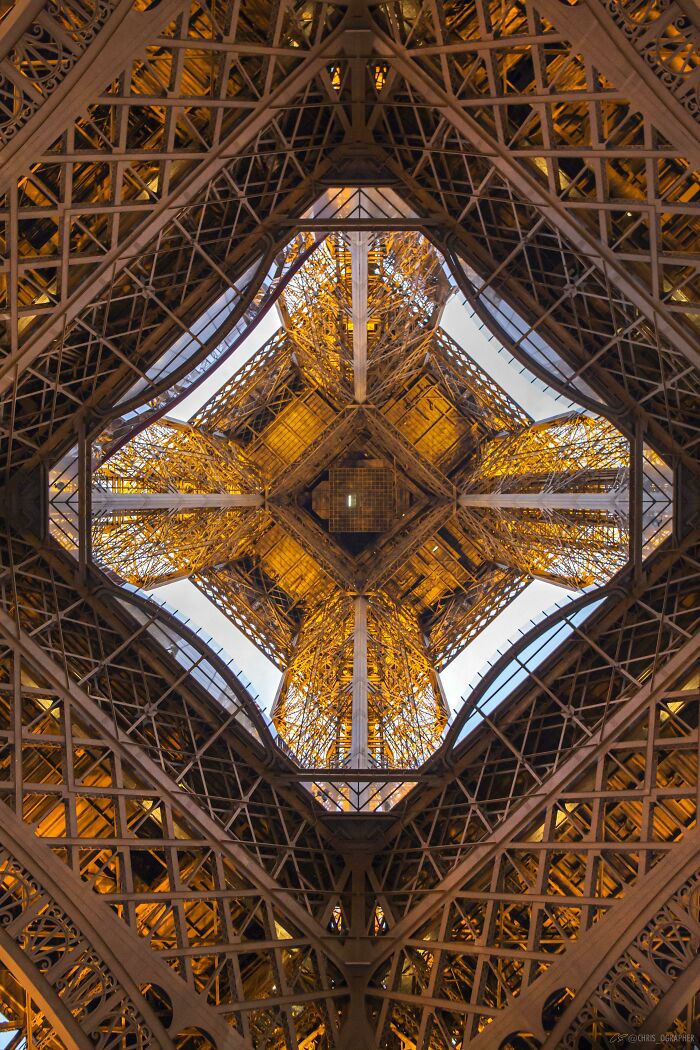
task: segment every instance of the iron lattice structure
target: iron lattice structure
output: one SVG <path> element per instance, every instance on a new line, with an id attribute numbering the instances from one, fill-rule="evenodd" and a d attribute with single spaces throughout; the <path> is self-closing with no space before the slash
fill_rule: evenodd
<path id="1" fill-rule="evenodd" d="M 98 485 L 101 490 L 122 494 L 164 494 L 170 492 L 185 494 L 240 494 L 258 488 L 260 483 L 250 464 L 235 445 L 217 436 L 172 420 L 167 420 L 151 425 L 129 442 L 128 448 L 115 452 L 100 471 Z"/>
<path id="2" fill-rule="evenodd" d="M 476 636 L 534 575 L 579 587 L 606 582 L 628 559 L 629 442 L 609 421 L 580 414 L 536 425 L 437 324 L 449 286 L 440 256 L 421 234 L 325 236 L 281 293 L 285 326 L 244 370 L 223 385 L 186 425 L 165 420 L 148 425 L 106 458 L 95 474 L 98 515 L 92 530 L 93 557 L 131 584 L 152 585 L 189 575 L 201 586 L 209 569 L 217 571 L 217 588 L 204 590 L 237 625 L 257 621 L 253 637 L 270 654 L 281 615 L 286 615 L 288 646 L 275 657 L 285 675 L 271 715 L 284 744 L 304 767 L 407 768 L 423 764 L 438 747 L 449 713 L 438 678 L 438 670 Z M 524 501 L 525 511 L 500 507 L 492 485 Z M 238 563 L 257 574 L 257 586 L 241 586 Z M 562 493 L 556 511 L 538 507 L 553 488 Z M 458 506 L 479 497 L 496 506 Z M 124 500 L 142 504 L 126 515 Z"/>
<path id="3" fill-rule="evenodd" d="M 530 488 L 536 492 L 585 491 L 605 491 L 619 481 L 628 451 L 622 434 L 612 424 L 581 415 L 537 425 L 495 438 L 482 446 L 479 464 L 470 476 L 467 488 L 473 491 L 479 482 L 501 492 L 522 492 Z"/>
<path id="4" fill-rule="evenodd" d="M 691 4 L 614 0 L 346 4 L 285 0 L 272 4 L 61 0 L 2 9 L 0 24 L 3 260 L 1 295 L 3 529 L 0 580 L 0 939 L 2 1011 L 37 1046 L 297 1050 L 609 1047 L 623 1036 L 696 1032 L 700 934 L 697 821 L 700 591 L 698 533 L 697 20 Z M 116 453 L 226 354 L 286 290 L 329 230 L 342 239 L 417 231 L 437 245 L 470 308 L 520 362 L 566 397 L 612 422 L 630 441 L 630 562 L 613 581 L 533 629 L 494 666 L 451 725 L 436 756 L 406 777 L 413 787 L 389 813 L 330 814 L 303 785 L 347 799 L 367 792 L 368 770 L 302 770 L 278 750 L 240 680 L 177 619 L 107 580 L 90 558 L 91 451 Z M 258 561 L 243 558 L 200 568 L 199 583 L 280 659 L 294 643 L 304 598 L 301 581 L 282 593 Z M 292 349 L 278 356 L 279 373 L 251 364 L 245 416 L 257 471 L 284 470 L 274 446 L 254 442 L 268 400 L 280 416 L 298 388 Z M 430 599 L 442 650 L 504 596 L 482 582 L 467 604 L 459 587 Z M 389 444 L 399 464 L 408 442 L 444 475 L 453 470 L 411 414 L 412 435 L 395 436 L 388 389 L 384 423 L 363 408 L 363 440 Z M 198 512 L 261 517 L 272 511 L 232 499 L 259 489 L 211 490 L 209 506 L 154 489 L 148 514 Z M 444 388 L 444 434 L 456 419 L 465 363 L 443 352 L 439 378 L 421 363 L 416 351 L 416 403 Z M 348 571 L 287 508 L 268 527 L 295 559 L 323 547 L 319 581 Z M 494 484 L 470 490 L 456 513 L 475 516 L 474 496 L 497 496 L 499 522 L 530 516 L 510 493 Z M 333 405 L 309 391 L 309 430 L 300 455 L 333 423 Z M 62 540 L 76 545 L 77 560 L 48 534 L 41 508 L 49 469 Z M 667 481 L 660 463 L 672 470 L 676 517 L 648 534 Z M 276 619 L 230 595 L 266 592 Z M 559 515 L 562 489 L 549 485 L 549 514 Z M 398 578 L 410 585 L 412 556 L 400 556 Z M 424 551 L 449 571 L 449 550 Z M 390 785 L 397 772 L 373 770 L 374 781 Z M 388 554 L 363 572 L 390 572 Z"/>

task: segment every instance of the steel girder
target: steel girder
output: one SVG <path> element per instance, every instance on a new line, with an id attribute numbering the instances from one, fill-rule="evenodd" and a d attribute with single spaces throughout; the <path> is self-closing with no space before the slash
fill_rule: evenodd
<path id="1" fill-rule="evenodd" d="M 1 838 L 2 906 L 5 917 L 0 951 L 19 964 L 32 983 L 32 993 L 41 1005 L 46 1022 L 32 1033 L 36 1045 L 55 1032 L 70 1046 L 108 1045 L 113 1038 L 130 1039 L 139 1047 L 155 1046 L 174 1050 L 178 1033 L 195 1026 L 229 1050 L 243 1050 L 244 1040 L 216 1016 L 203 999 L 183 984 L 166 964 L 154 958 L 145 941 L 133 935 L 115 916 L 108 904 L 91 893 L 89 885 L 56 858 L 52 852 L 3 801 Z M 33 672 L 16 651 L 17 675 Z M 159 990 L 156 996 L 148 996 L 156 982 Z M 168 1036 L 167 1027 L 173 1031 L 175 1041 Z M 170 1015 L 164 1027 L 162 1019 L 164 1014 Z"/>
<path id="2" fill-rule="evenodd" d="M 395 840 L 401 852 L 386 851 L 372 878 L 374 897 L 392 921 L 379 953 L 390 958 L 369 983 L 379 1008 L 377 1027 L 379 1044 L 404 1016 L 412 1016 L 417 1045 L 429 1045 L 428 1032 L 446 1024 L 455 1039 L 468 1045 L 516 994 L 525 1005 L 529 986 L 541 1009 L 538 980 L 560 953 L 567 986 L 578 992 L 582 972 L 564 962 L 577 939 L 596 922 L 614 931 L 614 903 L 660 859 L 657 843 L 675 826 L 674 841 L 693 825 L 697 803 L 695 743 L 688 767 L 674 750 L 675 719 L 689 702 L 686 716 L 693 725 L 697 700 L 697 583 L 691 558 L 668 575 L 668 566 L 639 599 L 645 619 L 635 599 L 608 615 L 604 630 L 593 628 L 587 656 L 579 649 L 566 654 L 541 677 L 534 671 L 520 703 L 497 718 L 487 717 L 454 758 L 453 779 L 427 793 L 406 801 L 406 819 Z M 678 589 L 685 591 L 691 569 L 694 613 L 685 621 Z M 420 975 L 420 954 L 433 953 L 429 977 Z M 651 667 L 657 668 L 643 688 L 641 667 Z M 515 1021 L 508 1032 L 498 1024 L 501 1038 L 521 1029 Z M 500 1045 L 491 1041 L 486 1028 L 484 1046 Z M 683 725 L 677 735 L 695 735 Z"/>

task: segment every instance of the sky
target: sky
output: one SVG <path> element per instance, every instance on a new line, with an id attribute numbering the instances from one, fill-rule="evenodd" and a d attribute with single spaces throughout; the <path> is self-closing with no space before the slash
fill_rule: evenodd
<path id="1" fill-rule="evenodd" d="M 440 677 L 452 714 L 457 710 L 469 689 L 492 663 L 508 648 L 510 643 L 521 633 L 526 633 L 542 612 L 557 604 L 569 601 L 580 593 L 541 580 L 533 580 L 441 673 Z"/>
<path id="2" fill-rule="evenodd" d="M 535 419 L 543 419 L 571 410 L 572 403 L 532 382 L 524 368 L 508 354 L 477 318 L 472 318 L 461 296 L 453 296 L 445 307 L 441 323 L 446 332 Z M 566 601 L 577 593 L 543 581 L 533 581 L 440 675 L 451 712 L 458 709 L 470 683 L 497 658 L 511 639 L 529 628 L 531 621 L 556 603 Z M 250 681 L 261 707 L 269 714 L 281 677 L 280 672 L 188 579 L 157 588 L 152 594 L 173 606 L 189 617 L 192 626 L 200 626 L 230 656 Z M 195 391 L 169 414 L 174 418 L 186 420 L 203 404 L 274 334 L 280 323 L 278 312 L 274 309 L 229 360 L 225 362 Z"/>
<path id="3" fill-rule="evenodd" d="M 181 402 L 168 412 L 168 417 L 187 422 L 202 405 L 206 403 L 217 390 L 256 353 L 258 349 L 272 337 L 281 325 L 278 309 L 274 307 L 262 319 L 260 323 L 233 353 L 229 359 L 213 370 L 206 380 Z"/>
<path id="4" fill-rule="evenodd" d="M 573 403 L 551 389 L 544 390 L 541 384 L 534 382 L 531 374 L 504 349 L 500 343 L 480 321 L 477 317 L 470 316 L 470 311 L 461 296 L 453 295 L 446 305 L 441 320 L 441 327 L 516 401 L 536 420 L 545 419 L 568 412 L 575 407 Z"/>
<path id="5" fill-rule="evenodd" d="M 19 1028 L 11 1031 L 0 1032 L 0 1050 L 10 1045 L 15 1037 Z M 4 1014 L 0 1013 L 0 1021 L 4 1022 L 8 1021 Z M 24 1048 L 26 1045 L 26 1040 L 21 1044 Z"/>
<path id="6" fill-rule="evenodd" d="M 195 630 L 199 627 L 223 648 L 250 681 L 261 707 L 269 713 L 282 674 L 258 649 L 190 580 L 184 579 L 146 592 L 174 607 L 191 620 L 189 626 Z"/>

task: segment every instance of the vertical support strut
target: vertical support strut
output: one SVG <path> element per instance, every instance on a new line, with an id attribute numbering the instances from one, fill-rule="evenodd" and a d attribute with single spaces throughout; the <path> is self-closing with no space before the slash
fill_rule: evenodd
<path id="1" fill-rule="evenodd" d="M 630 485 L 631 489 L 630 508 L 630 558 L 632 562 L 635 581 L 640 582 L 642 577 L 643 569 L 644 517 L 644 428 L 641 421 L 636 421 L 631 449 Z"/>
<path id="2" fill-rule="evenodd" d="M 354 232 L 350 234 L 352 264 L 352 312 L 353 334 L 353 386 L 355 403 L 365 403 L 367 388 L 367 352 L 368 292 L 368 260 L 369 234 L 362 232 Z"/>
<path id="3" fill-rule="evenodd" d="M 368 637 L 367 622 L 367 599 L 363 596 L 357 596 L 354 600 L 353 663 L 352 694 L 352 727 L 350 765 L 354 768 L 368 768 L 368 673 L 367 650 Z"/>
<path id="4" fill-rule="evenodd" d="M 78 538 L 79 548 L 78 552 L 79 570 L 81 580 L 85 579 L 88 563 L 91 557 L 91 468 L 90 457 L 91 453 L 90 444 L 87 439 L 85 424 L 81 421 L 78 428 L 78 513 L 79 517 Z"/>

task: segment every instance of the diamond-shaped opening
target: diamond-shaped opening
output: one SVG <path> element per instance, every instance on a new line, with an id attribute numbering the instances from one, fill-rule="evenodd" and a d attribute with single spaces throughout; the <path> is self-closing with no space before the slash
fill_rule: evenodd
<path id="1" fill-rule="evenodd" d="M 186 380 L 156 410 L 170 409 L 163 420 L 153 419 L 154 406 L 126 397 L 129 409 L 94 446 L 92 557 L 129 586 L 186 586 L 171 579 L 188 576 L 228 625 L 238 650 L 251 643 L 285 673 L 271 713 L 283 747 L 313 766 L 419 766 L 437 745 L 479 658 L 500 647 L 520 620 L 540 618 L 551 599 L 535 604 L 535 593 L 591 593 L 626 563 L 629 526 L 629 450 L 626 440 L 601 416 L 578 408 L 574 381 L 569 403 L 524 372 L 459 300 L 441 255 L 417 233 L 383 231 L 373 234 L 337 233 L 319 240 L 296 238 L 286 255 L 305 258 L 278 298 L 280 326 L 271 339 L 260 339 L 236 368 L 222 364 L 197 404 Z M 671 479 L 667 465 L 649 448 L 644 459 L 642 538 L 648 553 L 670 533 Z M 317 217 L 407 217 L 402 203 L 386 190 L 328 190 L 311 212 Z M 69 455 L 51 474 L 52 529 L 66 546 L 78 547 L 77 464 Z M 402 795 L 405 778 L 382 786 L 357 783 L 348 791 L 315 784 L 325 806 L 385 807 Z M 488 311 L 504 329 L 526 330 L 511 309 L 489 293 Z M 541 660 L 583 619 L 578 612 L 537 650 Z M 234 307 L 231 297 L 205 313 L 199 337 Z M 567 365 L 538 337 L 531 350 L 565 374 Z M 183 344 L 173 348 L 160 373 L 193 352 Z M 190 373 L 197 384 L 216 363 L 217 352 Z M 503 682 L 479 710 L 489 710 L 505 696 Z"/>

